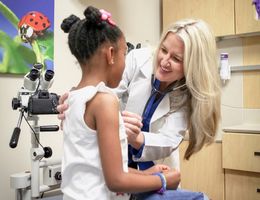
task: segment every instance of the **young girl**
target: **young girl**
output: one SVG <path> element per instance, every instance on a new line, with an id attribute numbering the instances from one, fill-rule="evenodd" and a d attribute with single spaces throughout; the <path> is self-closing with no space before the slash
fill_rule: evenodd
<path id="1" fill-rule="evenodd" d="M 82 77 L 76 88 L 70 92 L 68 100 L 69 108 L 66 112 L 66 118 L 63 123 L 64 139 L 64 152 L 62 164 L 62 172 L 63 178 L 61 187 L 64 194 L 64 199 L 89 200 L 109 200 L 121 196 L 116 194 L 116 192 L 140 192 L 153 191 L 157 190 L 161 193 L 167 189 L 176 189 L 180 180 L 180 176 L 178 172 L 163 165 L 157 165 L 145 171 L 139 171 L 127 168 L 127 139 L 123 122 L 119 110 L 119 104 L 118 99 L 111 89 L 118 85 L 124 69 L 125 63 L 125 57 L 127 50 L 126 42 L 123 34 L 111 18 L 111 14 L 103 10 L 99 10 L 90 6 L 84 11 L 85 19 L 80 20 L 77 16 L 73 15 L 63 20 L 61 27 L 67 34 L 69 32 L 68 41 L 71 52 L 77 59 L 82 69 Z"/>

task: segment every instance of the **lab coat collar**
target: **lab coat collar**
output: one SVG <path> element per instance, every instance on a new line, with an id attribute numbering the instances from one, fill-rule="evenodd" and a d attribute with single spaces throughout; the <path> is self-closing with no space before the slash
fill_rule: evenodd
<path id="1" fill-rule="evenodd" d="M 167 114 L 170 110 L 170 105 L 169 96 L 170 95 L 166 94 L 158 106 L 153 115 L 151 119 L 151 123 L 153 123 L 153 122 Z"/>
<path id="2" fill-rule="evenodd" d="M 144 49 L 139 49 L 141 50 L 138 55 L 138 59 L 136 60 L 137 64 L 137 65 L 144 76 L 148 79 L 152 78 L 150 77 L 153 72 L 153 58 L 154 54 L 151 48 L 142 48 Z"/>
<path id="3" fill-rule="evenodd" d="M 140 99 L 148 99 L 150 94 L 151 94 L 151 76 L 153 73 L 153 58 L 154 54 L 151 48 L 142 48 L 144 49 L 139 49 L 138 55 L 138 59 L 136 59 L 137 65 L 141 67 L 139 68 L 141 72 L 148 80 L 142 81 L 139 82 L 136 89 L 136 93 L 134 96 L 139 98 Z M 151 120 L 151 123 L 162 117 L 167 114 L 170 110 L 170 103 L 169 96 L 167 93 L 160 103 L 154 113 Z M 144 105 L 140 104 L 135 104 L 136 107 L 142 106 L 142 110 L 144 109 L 145 103 Z M 144 92 L 144 88 L 146 88 L 145 90 Z"/>

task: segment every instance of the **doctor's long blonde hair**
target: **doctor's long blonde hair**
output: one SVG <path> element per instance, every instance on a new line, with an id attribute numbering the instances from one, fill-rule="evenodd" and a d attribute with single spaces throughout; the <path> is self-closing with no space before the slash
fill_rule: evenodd
<path id="1" fill-rule="evenodd" d="M 171 32 L 179 36 L 182 40 L 184 44 L 184 59 L 183 61 L 184 73 L 186 84 L 190 94 L 190 98 L 187 103 L 190 105 L 190 112 L 188 118 L 187 124 L 189 136 L 189 144 L 184 155 L 185 159 L 189 159 L 192 154 L 200 150 L 204 144 L 210 144 L 214 139 L 218 128 L 220 117 L 220 80 L 218 71 L 216 47 L 216 43 L 214 35 L 208 25 L 203 20 L 186 19 L 177 22 L 170 26 L 162 36 L 161 38 L 161 42 L 163 41 L 169 32 Z"/>

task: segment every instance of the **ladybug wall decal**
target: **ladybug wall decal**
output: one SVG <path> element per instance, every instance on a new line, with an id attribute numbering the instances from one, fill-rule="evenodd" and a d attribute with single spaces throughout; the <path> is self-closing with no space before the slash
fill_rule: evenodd
<path id="1" fill-rule="evenodd" d="M 19 34 L 24 42 L 30 42 L 37 38 L 37 36 L 43 35 L 45 30 L 47 30 L 50 26 L 51 25 L 49 20 L 45 15 L 40 12 L 36 11 L 33 11 L 29 12 L 25 15 L 22 18 L 19 22 L 18 25 Z"/>

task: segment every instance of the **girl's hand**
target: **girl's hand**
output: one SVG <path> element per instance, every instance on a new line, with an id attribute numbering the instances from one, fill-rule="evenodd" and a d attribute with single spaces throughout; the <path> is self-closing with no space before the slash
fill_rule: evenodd
<path id="1" fill-rule="evenodd" d="M 68 108 L 68 104 L 65 103 L 66 99 L 67 100 L 69 93 L 67 93 L 63 94 L 61 97 L 60 95 L 59 101 L 59 105 L 57 107 L 58 112 L 59 112 L 58 117 L 59 121 L 60 119 L 61 121 L 60 127 L 62 131 L 63 127 L 63 121 L 65 118 L 65 113 L 64 113 Z"/>
<path id="2" fill-rule="evenodd" d="M 166 165 L 161 164 L 157 164 L 143 171 L 145 174 L 149 175 L 155 173 L 159 173 L 157 172 L 161 173 L 166 172 L 170 170 L 170 167 Z"/>
<path id="3" fill-rule="evenodd" d="M 174 169 L 169 170 L 163 172 L 163 173 L 166 179 L 167 185 L 167 189 L 177 189 L 179 184 L 181 180 L 181 177 L 180 172 Z"/>
<path id="4" fill-rule="evenodd" d="M 122 114 L 126 130 L 126 133 L 128 137 L 128 141 L 135 149 L 139 149 L 140 148 L 144 141 L 144 137 L 142 133 L 141 134 L 141 129 L 143 125 L 142 122 L 142 117 L 137 114 L 127 111 L 123 111 Z"/>

